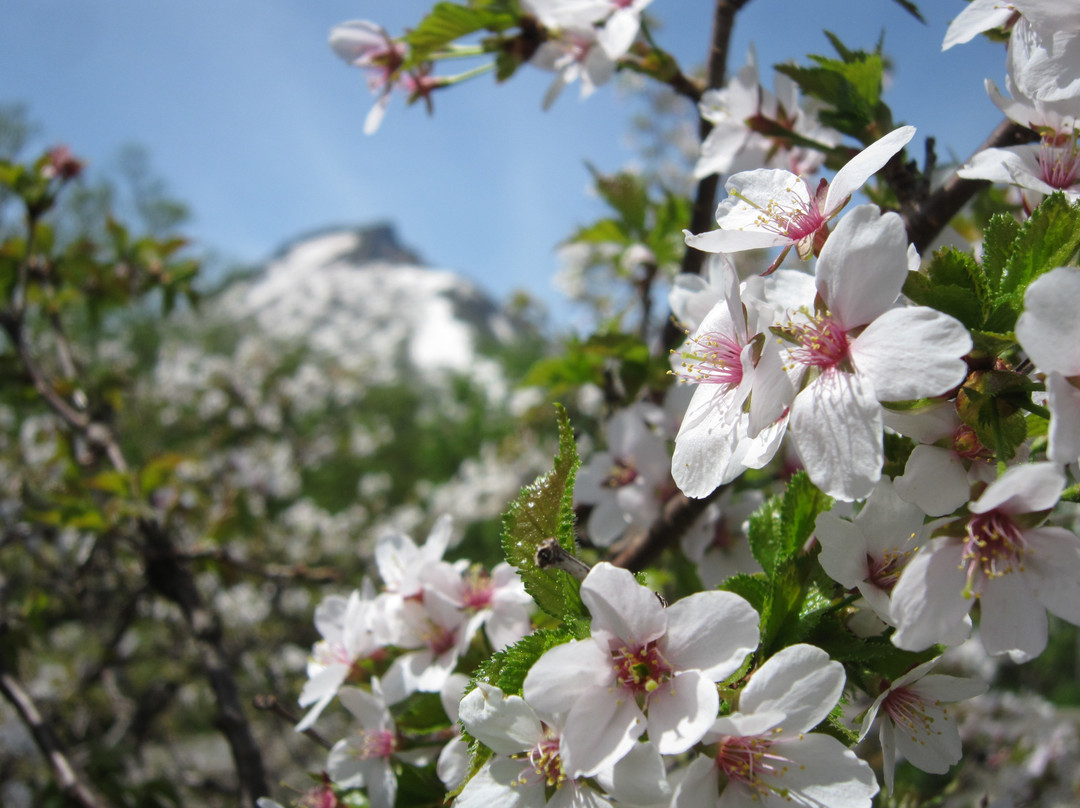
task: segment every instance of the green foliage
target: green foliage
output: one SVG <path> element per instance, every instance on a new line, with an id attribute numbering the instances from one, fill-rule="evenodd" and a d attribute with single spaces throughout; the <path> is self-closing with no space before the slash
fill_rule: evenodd
<path id="1" fill-rule="evenodd" d="M 880 46 L 872 53 L 847 48 L 833 33 L 825 32 L 840 59 L 819 55 L 808 55 L 815 66 L 807 67 L 789 64 L 774 65 L 774 69 L 795 81 L 803 92 L 826 103 L 832 108 L 820 111 L 820 122 L 868 143 L 876 139 L 871 133 L 876 123 L 879 134 L 890 129 L 890 113 L 880 99 L 885 65 Z"/>
<path id="2" fill-rule="evenodd" d="M 570 641 L 574 635 L 563 629 L 539 629 L 528 635 L 512 646 L 497 652 L 480 664 L 473 677 L 473 682 L 482 681 L 497 687 L 509 695 L 521 695 L 523 687 L 523 682 L 530 668 L 547 650 Z"/>
<path id="3" fill-rule="evenodd" d="M 525 384 L 544 387 L 552 398 L 566 396 L 584 384 L 593 384 L 612 393 L 621 401 L 628 403 L 636 398 L 643 387 L 661 388 L 667 385 L 668 364 L 651 353 L 647 344 L 638 336 L 620 333 L 598 333 L 585 340 L 571 339 L 561 355 L 540 360 L 530 370 L 525 379 Z"/>
<path id="4" fill-rule="evenodd" d="M 580 464 L 569 419 L 564 408 L 557 405 L 559 440 L 553 468 L 523 489 L 504 517 L 502 545 L 506 560 L 518 570 L 527 591 L 544 611 L 558 619 L 572 621 L 586 618 L 586 612 L 578 596 L 579 583 L 565 571 L 536 566 L 536 553 L 542 543 L 553 536 L 565 550 L 571 553 L 575 550 L 574 529 L 573 490 L 576 471 Z"/>
<path id="5" fill-rule="evenodd" d="M 904 294 L 916 304 L 929 306 L 954 316 L 973 332 L 976 351 L 991 355 L 999 355 L 1010 349 L 1014 343 L 1011 334 L 1023 306 L 1024 292 L 1034 279 L 1056 267 L 1070 263 L 1080 249 L 1080 205 L 1069 203 L 1061 192 L 1046 198 L 1022 224 L 1009 215 L 998 213 L 991 218 L 984 233 L 982 264 L 970 255 L 950 247 L 936 253 L 925 272 L 911 273 L 904 286 Z"/>
<path id="6" fill-rule="evenodd" d="M 419 24 L 405 35 L 404 40 L 412 48 L 405 67 L 412 67 L 428 59 L 434 53 L 446 47 L 458 39 L 480 31 L 502 32 L 517 24 L 519 18 L 510 9 L 510 4 L 504 0 L 473 0 L 466 5 L 439 1 Z"/>
<path id="7" fill-rule="evenodd" d="M 921 22 L 926 24 L 926 21 L 916 4 L 910 0 L 893 0 L 906 11 Z"/>

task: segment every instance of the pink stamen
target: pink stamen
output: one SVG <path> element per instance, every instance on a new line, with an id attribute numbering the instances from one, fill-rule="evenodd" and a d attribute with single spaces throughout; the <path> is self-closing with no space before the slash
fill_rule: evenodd
<path id="1" fill-rule="evenodd" d="M 849 342 L 846 332 L 835 322 L 825 317 L 815 316 L 808 324 L 791 324 L 789 333 L 801 346 L 790 350 L 791 357 L 801 364 L 813 367 L 828 368 L 834 367 L 849 358 Z"/>
<path id="2" fill-rule="evenodd" d="M 1043 138 L 1040 151 L 1037 159 L 1043 181 L 1052 187 L 1064 190 L 1070 189 L 1075 185 L 1080 174 L 1080 150 L 1077 146 L 1076 133 L 1069 135 L 1054 136 L 1050 135 Z"/>
<path id="3" fill-rule="evenodd" d="M 1022 569 L 1022 556 L 1026 550 L 1023 533 L 1007 514 L 994 510 L 982 514 L 974 514 L 966 526 L 967 538 L 964 543 L 962 559 L 967 561 L 967 578 L 969 588 L 973 585 L 976 576 L 981 572 L 984 579 L 992 579 Z"/>
<path id="4" fill-rule="evenodd" d="M 672 678 L 674 671 L 654 643 L 650 642 L 643 647 L 633 649 L 624 647 L 613 653 L 613 660 L 618 685 L 639 695 L 647 695 Z"/>
<path id="5" fill-rule="evenodd" d="M 693 347 L 682 355 L 689 361 L 681 363 L 682 370 L 674 373 L 681 379 L 687 382 L 702 384 L 718 384 L 737 385 L 741 382 L 743 375 L 741 356 L 743 346 L 735 339 L 720 332 L 709 332 L 697 337 L 693 337 L 689 340 Z"/>
<path id="6" fill-rule="evenodd" d="M 760 736 L 738 737 L 727 736 L 721 743 L 716 759 L 719 768 L 729 780 L 736 782 L 760 794 L 777 791 L 776 787 L 764 781 L 762 777 L 782 777 L 789 767 L 790 760 L 772 751 L 775 742 Z"/>

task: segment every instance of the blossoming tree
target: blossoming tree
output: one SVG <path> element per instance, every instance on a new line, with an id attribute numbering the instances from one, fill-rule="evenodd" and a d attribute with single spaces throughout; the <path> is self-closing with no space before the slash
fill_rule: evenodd
<path id="1" fill-rule="evenodd" d="M 451 555 L 454 526 L 439 516 L 422 546 L 398 531 L 375 541 L 370 577 L 326 596 L 313 614 L 318 632 L 297 701 L 307 711 L 295 728 L 328 747 L 318 784 L 298 799 L 305 806 L 746 806 L 867 808 L 947 800 L 947 791 L 910 773 L 946 774 L 965 758 L 957 712 L 990 687 L 989 667 L 1039 658 L 1060 625 L 1080 625 L 1080 538 L 1076 531 L 1080 366 L 1076 319 L 1080 306 L 1077 118 L 1080 114 L 1080 16 L 1071 3 L 975 0 L 936 38 L 951 48 L 985 33 L 1003 41 L 1008 97 L 989 84 L 989 100 L 1008 116 L 973 157 L 942 176 L 928 135 L 934 122 L 898 125 L 883 95 L 886 57 L 830 38 L 836 54 L 778 66 L 774 93 L 763 88 L 756 59 L 724 82 L 730 27 L 747 0 L 718 0 L 705 77 L 695 77 L 661 48 L 649 14 L 662 14 L 664 0 L 461 0 L 439 3 L 401 37 L 370 21 L 345 22 L 330 34 L 334 52 L 366 73 L 377 100 L 364 128 L 373 134 L 398 91 L 432 109 L 439 93 L 487 71 L 503 82 L 530 66 L 556 74 L 543 107 L 576 81 L 588 97 L 621 72 L 633 72 L 693 104 L 702 141 L 686 172 L 697 181 L 692 200 L 630 172 L 594 178 L 611 216 L 574 234 L 634 303 L 535 366 L 527 379 L 556 398 L 557 447 L 550 467 L 506 506 L 501 535 L 502 562 L 488 568 Z M 107 429 L 77 405 L 77 393 L 34 377 L 36 390 L 88 446 L 127 469 Z M 54 153 L 29 175 L 8 168 L 3 179 L 33 213 L 73 167 Z M 289 797 L 271 793 L 242 721 L 229 727 L 246 800 L 270 808 Z M 22 347 L 33 262 L 13 260 L 1 324 L 13 346 Z M 151 579 L 183 607 L 208 655 L 222 653 L 188 588 Z M 149 565 L 179 575 L 160 525 L 146 515 L 139 523 Z M 483 62 L 458 74 L 439 74 L 435 66 L 461 57 Z M 961 246 L 937 246 L 950 223 L 960 225 L 969 239 Z M 68 796 L 86 806 L 103 803 L 77 779 Z M 671 317 L 655 322 L 653 297 L 668 289 Z M 988 663 L 956 676 L 957 658 L 974 655 Z M 921 139 L 928 145 L 921 168 L 904 150 Z M 234 706 L 226 681 L 217 683 L 223 716 Z M 17 357 L 32 378 L 38 367 L 25 349 Z M 1004 798 L 988 787 L 970 800 Z"/>

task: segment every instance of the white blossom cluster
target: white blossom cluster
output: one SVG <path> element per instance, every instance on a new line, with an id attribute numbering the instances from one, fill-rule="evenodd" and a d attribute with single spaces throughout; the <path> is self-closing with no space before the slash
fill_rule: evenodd
<path id="1" fill-rule="evenodd" d="M 478 676 L 468 685 L 455 676 L 482 622 L 493 647 L 508 646 L 531 630 L 526 596 L 507 566 L 487 578 L 500 594 L 474 603 L 467 564 L 442 562 L 449 524 L 441 521 L 422 549 L 401 535 L 378 542 L 375 553 L 385 588 L 326 600 L 315 616 L 321 634 L 300 704 L 312 708 L 299 727 L 306 729 L 336 696 L 362 728 L 334 745 L 326 767 L 339 788 L 363 787 L 374 808 L 393 806 L 397 765 L 437 760 L 437 772 L 461 808 L 604 808 L 609 806 L 869 808 L 881 787 L 893 794 L 899 758 L 930 774 L 944 774 L 963 758 L 962 739 L 987 734 L 1025 748 L 1012 782 L 992 784 L 1003 807 L 1032 794 L 1036 778 L 1076 754 L 1075 725 L 1041 735 L 1030 723 L 999 718 L 1024 712 L 1020 699 L 981 697 L 989 682 L 940 672 L 939 646 L 959 646 L 974 633 L 989 657 L 1027 662 L 1046 650 L 1051 616 L 1080 626 L 1080 535 L 1050 519 L 1080 462 L 1080 269 L 1061 265 L 1028 284 L 1014 332 L 1022 360 L 1045 387 L 1048 434 L 1002 457 L 958 415 L 957 391 L 969 377 L 973 336 L 959 319 L 903 297 L 904 284 L 922 263 L 900 216 L 868 203 L 847 208 L 856 192 L 912 140 L 916 129 L 902 125 L 873 142 L 827 180 L 808 183 L 820 156 L 790 153 L 774 165 L 729 175 L 712 232 L 685 235 L 689 247 L 716 254 L 706 277 L 676 280 L 669 303 L 688 334 L 672 365 L 691 397 L 674 392 L 666 407 L 642 402 L 613 414 L 606 426 L 606 447 L 592 453 L 576 479 L 575 504 L 589 512 L 583 529 L 593 547 L 609 548 L 650 528 L 675 496 L 699 499 L 786 456 L 833 505 L 815 518 L 812 547 L 823 571 L 849 595 L 851 635 L 926 656 L 893 678 L 859 682 L 822 648 L 797 641 L 763 653 L 767 617 L 735 593 L 708 588 L 668 604 L 630 572 L 602 561 L 581 574 L 580 599 L 589 623 L 537 654 L 514 693 Z M 1016 184 L 1029 193 L 1077 195 L 1076 115 L 1080 113 L 1080 14 L 1072 4 L 1030 0 L 974 0 L 948 31 L 947 48 L 991 28 L 1008 28 L 1009 98 L 989 87 L 1005 114 L 1041 136 L 1038 145 L 978 154 L 960 175 Z M 643 3 L 600 0 L 532 0 L 522 3 L 552 35 L 537 62 L 559 72 L 548 99 L 579 78 L 586 94 L 607 79 L 638 34 Z M 732 84 L 703 102 L 702 114 L 720 134 L 704 149 L 698 175 L 729 170 L 755 149 L 754 115 L 776 116 L 826 148 L 840 142 L 783 83 L 775 97 L 761 90 L 752 58 Z M 746 505 L 719 496 L 682 541 L 705 587 L 757 566 L 744 554 Z M 445 715 L 476 742 L 469 756 L 460 737 L 415 739 L 395 730 L 393 706 L 417 692 L 440 692 Z M 741 280 L 731 256 L 744 250 L 780 250 L 767 273 Z M 839 737 L 867 738 L 877 729 L 881 777 Z M 914 446 L 901 469 L 886 469 L 885 435 L 905 437 Z M 779 268 L 791 249 L 812 268 Z"/>

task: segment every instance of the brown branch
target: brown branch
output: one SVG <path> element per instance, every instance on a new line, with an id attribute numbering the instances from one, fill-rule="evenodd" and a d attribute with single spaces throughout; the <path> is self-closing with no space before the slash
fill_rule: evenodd
<path id="1" fill-rule="evenodd" d="M 922 175 L 912 163 L 904 163 L 897 157 L 888 163 L 881 175 L 893 190 L 901 204 L 900 214 L 904 220 L 909 239 L 921 253 L 928 248 L 965 204 L 981 189 L 989 186 L 989 181 L 964 179 L 954 173 L 936 190 L 928 191 Z M 1032 142 L 1038 137 L 1032 130 L 1004 119 L 977 149 L 975 153 L 990 148 L 1001 148 Z"/>
<path id="2" fill-rule="evenodd" d="M 664 548 L 678 540 L 693 524 L 701 515 L 710 503 L 716 499 L 724 489 L 722 485 L 703 498 L 691 499 L 680 493 L 672 497 L 665 505 L 660 515 L 650 526 L 648 530 L 635 536 L 624 546 L 619 548 L 609 560 L 614 565 L 636 571 L 640 571 L 657 559 Z"/>
<path id="3" fill-rule="evenodd" d="M 707 89 L 717 89 L 724 85 L 730 44 L 736 13 L 750 0 L 715 0 L 713 24 L 706 70 L 705 85 Z M 688 229 L 693 233 L 702 233 L 712 228 L 715 200 L 719 179 L 719 175 L 713 174 L 699 181 L 696 191 Z M 705 253 L 688 247 L 684 251 L 680 272 L 692 274 L 701 274 L 705 260 Z M 675 348 L 685 336 L 670 318 L 663 328 L 662 349 Z M 699 138 L 703 143 L 713 126 L 703 118 L 699 118 Z"/>
<path id="4" fill-rule="evenodd" d="M 147 580 L 153 590 L 179 605 L 202 654 L 202 669 L 214 694 L 218 712 L 216 723 L 230 747 L 236 769 L 240 804 L 254 807 L 257 799 L 269 792 L 261 751 L 255 742 L 223 644 L 223 633 L 217 616 L 204 605 L 189 567 L 179 554 L 166 528 L 154 518 L 138 519 Z M 42 398 L 71 429 L 85 438 L 91 446 L 102 450 L 117 471 L 127 475 L 129 466 L 111 429 L 70 405 L 56 390 L 38 364 L 25 339 L 24 319 L 20 311 L 0 313 L 0 325 L 8 334 L 24 367 Z"/>
<path id="5" fill-rule="evenodd" d="M 269 793 L 261 752 L 254 739 L 240 699 L 238 686 L 230 670 L 230 661 L 224 649 L 222 628 L 217 616 L 204 605 L 190 570 L 182 561 L 165 528 L 155 520 L 143 519 L 138 522 L 144 541 L 143 549 L 147 580 L 152 589 L 177 604 L 183 612 L 202 654 L 202 667 L 214 694 L 218 710 L 216 725 L 225 737 L 230 747 L 237 773 L 241 804 L 254 806 L 256 799 Z"/>
<path id="6" fill-rule="evenodd" d="M 24 725 L 28 728 L 36 745 L 51 767 L 58 786 L 63 794 L 75 804 L 84 808 L 107 808 L 110 804 L 93 788 L 79 769 L 73 764 L 55 732 L 42 716 L 33 700 L 15 677 L 6 670 L 2 656 L 0 656 L 0 692 L 14 707 Z"/>
<path id="7" fill-rule="evenodd" d="M 294 726 L 298 723 L 299 719 L 279 702 L 276 696 L 271 694 L 259 694 L 252 701 L 256 709 L 273 713 Z M 331 749 L 333 745 L 313 729 L 309 728 L 300 733 L 327 749 Z"/>
<path id="8" fill-rule="evenodd" d="M 259 564 L 234 557 L 221 548 L 205 548 L 181 549 L 177 551 L 178 557 L 191 561 L 211 560 L 252 575 L 271 580 L 293 581 L 298 579 L 318 583 L 332 583 L 339 582 L 343 576 L 341 569 L 330 567 L 311 567 L 305 564 L 288 565 L 278 564 Z"/>

